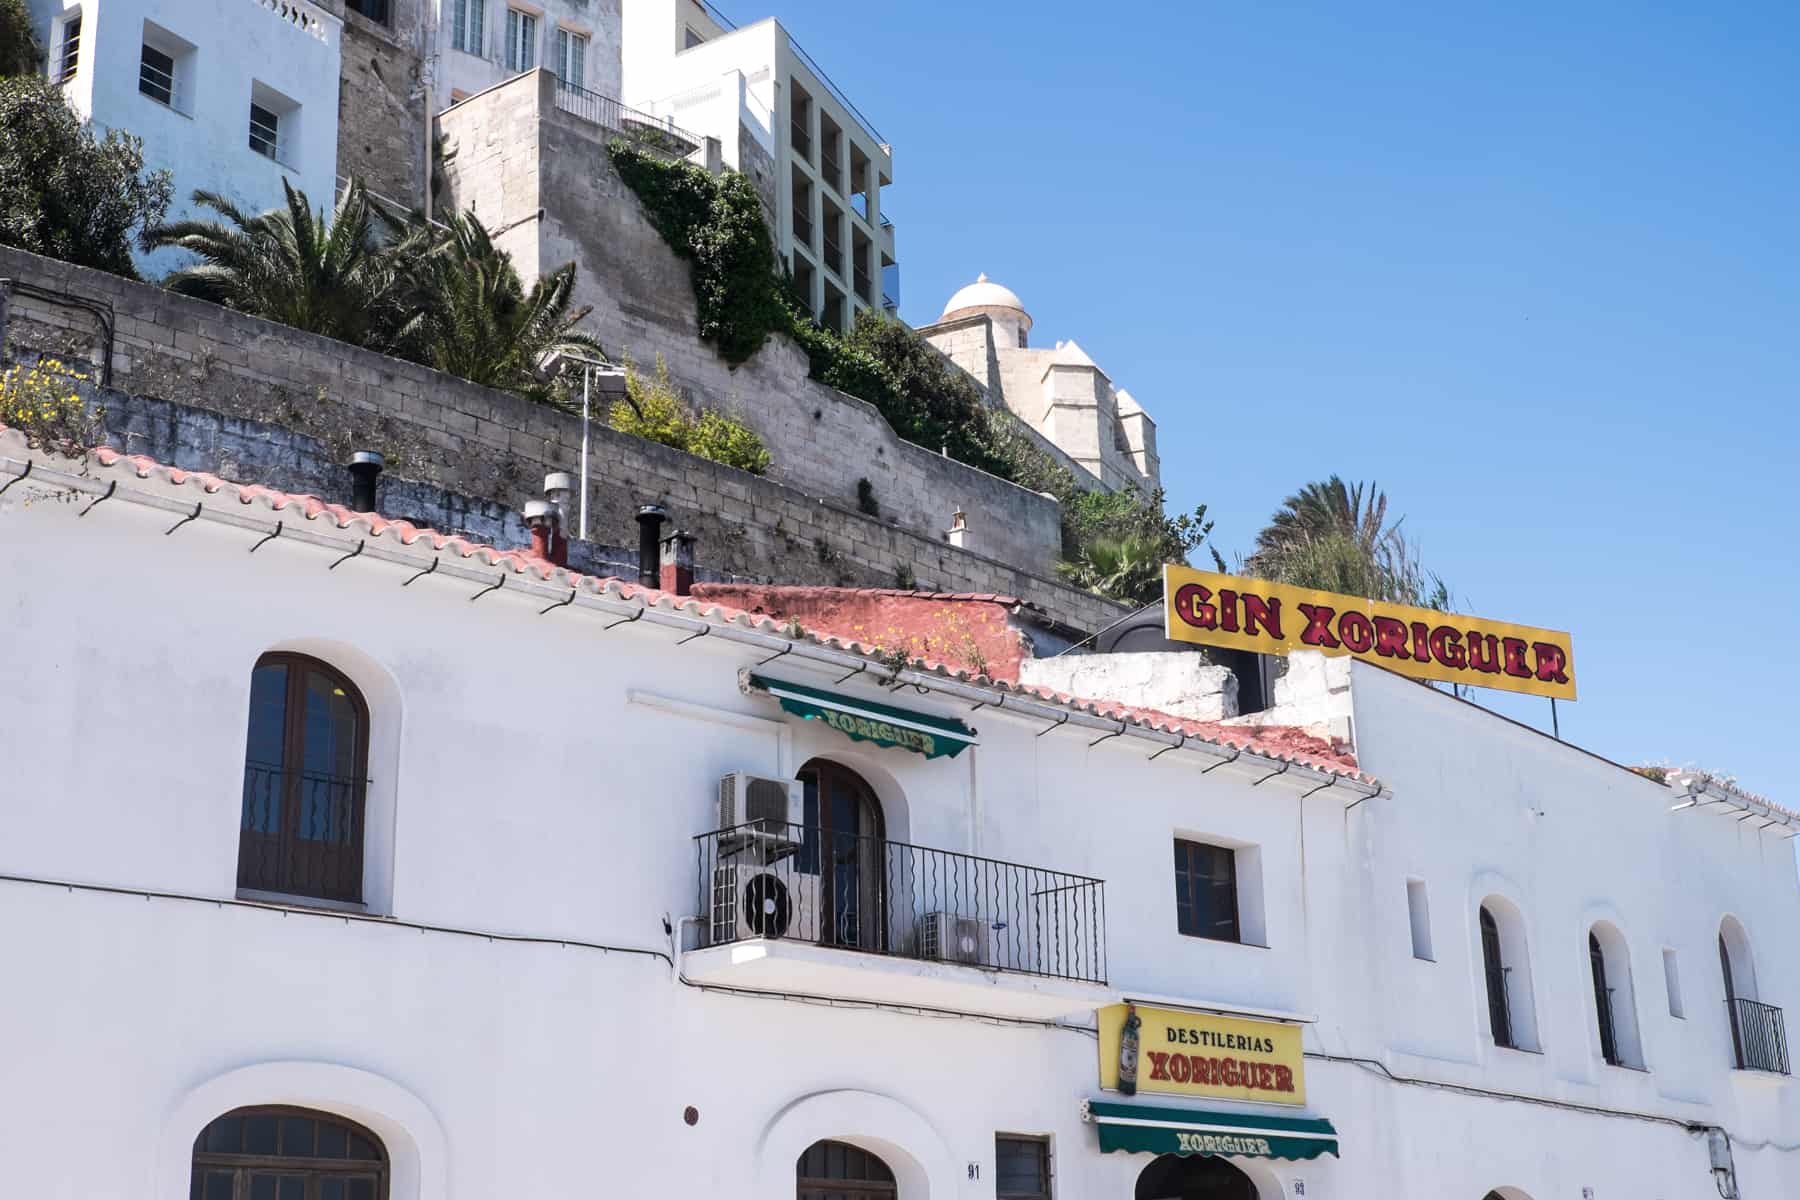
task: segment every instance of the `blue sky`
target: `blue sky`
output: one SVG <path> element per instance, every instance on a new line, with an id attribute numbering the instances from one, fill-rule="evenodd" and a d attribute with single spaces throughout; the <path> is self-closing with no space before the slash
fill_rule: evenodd
<path id="1" fill-rule="evenodd" d="M 1116 5 L 928 2 L 863 6 L 784 0 L 777 14 L 896 147 L 896 182 L 883 198 L 898 227 L 903 317 L 921 324 L 980 270 L 1017 290 L 1035 316 L 1035 345 L 1074 337 L 1156 417 L 1171 505 L 1208 504 L 1224 552 L 1242 551 L 1285 494 L 1329 473 L 1377 480 L 1465 611 L 1573 632 L 1581 700 L 1561 706 L 1563 736 L 1622 761 L 1705 766 L 1796 807 L 1800 793 L 1781 766 L 1795 740 L 1800 651 L 1778 626 L 1800 622 L 1800 533 L 1790 519 L 1800 424 L 1800 12 L 1785 4 L 1278 4 Z M 1481 692 L 1481 701 L 1547 729 L 1548 704 Z"/>

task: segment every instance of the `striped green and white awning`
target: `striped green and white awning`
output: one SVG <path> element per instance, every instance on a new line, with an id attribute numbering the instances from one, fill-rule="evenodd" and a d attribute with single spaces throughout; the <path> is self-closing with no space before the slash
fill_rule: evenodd
<path id="1" fill-rule="evenodd" d="M 1329 1121 L 1323 1119 L 1267 1116 L 1091 1100 L 1083 1103 L 1083 1120 L 1097 1125 L 1101 1150 L 1164 1154 L 1191 1154 L 1273 1158 L 1289 1160 L 1312 1159 L 1326 1153 L 1340 1155 L 1336 1131 Z"/>
<path id="2" fill-rule="evenodd" d="M 785 711 L 805 719 L 820 720 L 852 739 L 912 750 L 929 758 L 957 756 L 965 747 L 977 744 L 976 731 L 963 722 L 750 673 L 749 686 L 778 700 Z"/>

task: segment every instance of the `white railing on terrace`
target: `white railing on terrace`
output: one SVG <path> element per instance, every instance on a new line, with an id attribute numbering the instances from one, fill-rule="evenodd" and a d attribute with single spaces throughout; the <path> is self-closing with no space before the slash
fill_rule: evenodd
<path id="1" fill-rule="evenodd" d="M 328 44 L 330 39 L 326 23 L 326 14 L 306 0 L 248 0 L 251 4 L 268 12 L 282 21 L 311 36 L 323 44 Z"/>

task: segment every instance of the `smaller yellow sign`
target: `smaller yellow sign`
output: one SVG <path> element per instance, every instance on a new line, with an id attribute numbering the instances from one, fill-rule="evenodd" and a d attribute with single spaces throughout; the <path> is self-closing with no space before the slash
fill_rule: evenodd
<path id="1" fill-rule="evenodd" d="M 1202 1098 L 1241 1100 L 1299 1106 L 1305 1105 L 1304 1062 L 1299 1026 L 1119 1003 L 1099 1010 L 1099 1087 L 1128 1094 L 1149 1093 Z"/>

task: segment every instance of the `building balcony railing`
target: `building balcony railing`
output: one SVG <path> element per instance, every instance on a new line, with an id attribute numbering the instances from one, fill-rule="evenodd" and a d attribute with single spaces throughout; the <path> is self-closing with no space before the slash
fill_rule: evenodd
<path id="1" fill-rule="evenodd" d="M 795 120 L 791 123 L 790 134 L 790 146 L 793 153 L 800 158 L 810 162 L 812 155 L 811 139 L 804 125 Z"/>
<path id="2" fill-rule="evenodd" d="M 1079 875 L 871 837 L 765 822 L 709 833 L 696 838 L 702 939 L 709 948 L 770 939 L 813 947 L 1089 984 L 1106 982 L 1104 881 Z"/>
<path id="3" fill-rule="evenodd" d="M 871 278 L 865 271 L 857 270 L 854 274 L 853 284 L 856 295 L 866 303 L 872 303 L 871 294 Z"/>
<path id="4" fill-rule="evenodd" d="M 841 162 L 827 153 L 822 153 L 820 163 L 820 174 L 824 182 L 840 195 L 844 195 L 844 180 Z"/>
<path id="5" fill-rule="evenodd" d="M 1743 998 L 1734 998 L 1730 1003 L 1736 1064 L 1739 1069 L 1768 1071 L 1785 1075 L 1790 1073 L 1783 1009 Z"/>
<path id="6" fill-rule="evenodd" d="M 827 237 L 824 242 L 824 260 L 827 267 L 842 278 L 844 273 L 842 244 Z"/>
<path id="7" fill-rule="evenodd" d="M 237 883 L 242 889 L 349 902 L 361 902 L 365 781 L 350 777 L 249 763 L 244 774 Z"/>
<path id="8" fill-rule="evenodd" d="M 555 91 L 557 108 L 598 126 L 637 149 L 670 159 L 685 159 L 704 144 L 703 138 L 674 124 L 629 107 L 617 100 L 588 90 L 572 82 L 558 78 Z"/>
<path id="9" fill-rule="evenodd" d="M 792 226 L 795 240 L 800 243 L 809 247 L 812 245 L 813 233 L 813 225 L 811 221 L 796 211 L 794 215 Z"/>

